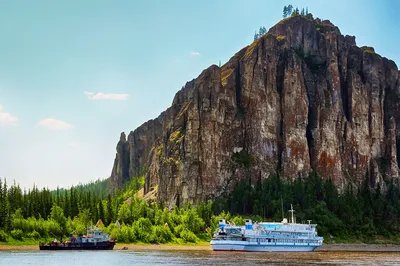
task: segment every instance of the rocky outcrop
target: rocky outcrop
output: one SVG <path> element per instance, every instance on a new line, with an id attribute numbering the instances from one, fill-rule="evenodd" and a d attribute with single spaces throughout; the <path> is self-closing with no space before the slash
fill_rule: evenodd
<path id="1" fill-rule="evenodd" d="M 384 187 L 384 180 L 390 179 L 399 180 L 400 126 L 400 87 L 399 72 L 394 62 L 380 56 L 370 47 L 357 48 L 354 37 L 341 35 L 340 30 L 328 21 L 312 20 L 299 15 L 280 22 L 270 29 L 268 33 L 237 53 L 221 68 L 214 65 L 203 71 L 199 77 L 187 83 L 176 95 L 171 106 L 156 119 L 147 122 L 129 134 L 127 141 L 124 134 L 117 146 L 117 153 L 111 178 L 111 182 L 115 188 L 134 176 L 146 174 L 145 193 L 158 184 L 158 200 L 167 204 L 204 201 L 216 197 L 242 179 L 249 178 L 255 182 L 276 174 L 288 179 L 294 179 L 315 170 L 326 178 L 330 177 L 341 190 L 349 183 L 358 184 L 368 177 L 372 186 L 379 183 Z"/>

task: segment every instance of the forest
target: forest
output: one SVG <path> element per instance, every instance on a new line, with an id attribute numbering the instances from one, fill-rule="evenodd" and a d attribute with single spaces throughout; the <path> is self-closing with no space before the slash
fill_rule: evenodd
<path id="1" fill-rule="evenodd" d="M 8 185 L 5 179 L 0 179 L 0 242 L 19 243 L 46 241 L 56 238 L 66 238 L 71 234 L 84 234 L 88 226 L 96 224 L 99 219 L 104 223 L 102 230 L 120 242 L 127 243 L 137 242 L 148 243 L 193 243 L 210 240 L 220 218 L 224 218 L 236 224 L 244 224 L 244 218 L 251 218 L 255 221 L 279 221 L 288 216 L 287 211 L 292 203 L 295 210 L 297 223 L 311 221 L 318 224 L 318 233 L 324 237 L 326 242 L 400 243 L 400 230 L 398 221 L 400 220 L 400 187 L 392 182 L 387 182 L 384 189 L 379 186 L 372 188 L 368 178 L 357 187 L 350 185 L 340 194 L 331 179 L 324 179 L 312 171 L 308 177 L 285 182 L 277 175 L 252 184 L 250 179 L 238 183 L 233 191 L 224 193 L 212 202 L 193 205 L 188 204 L 170 209 L 154 202 L 147 202 L 136 195 L 138 185 L 143 186 L 144 177 L 134 178 L 124 189 L 111 194 L 106 193 L 107 179 L 65 189 L 50 190 L 45 188 L 39 189 L 35 186 L 27 191 L 22 191 L 18 184 Z"/>

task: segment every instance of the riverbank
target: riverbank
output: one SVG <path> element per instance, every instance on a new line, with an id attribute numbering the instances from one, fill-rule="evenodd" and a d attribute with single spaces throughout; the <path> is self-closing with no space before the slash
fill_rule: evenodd
<path id="1" fill-rule="evenodd" d="M 349 251 L 354 252 L 400 252 L 400 245 L 388 244 L 324 244 L 323 246 L 316 249 L 316 251 L 322 251 L 320 252 L 329 251 L 338 251 L 345 252 Z"/>
<path id="2" fill-rule="evenodd" d="M 116 244 L 114 250 L 135 250 L 146 251 L 146 250 L 157 251 L 212 251 L 211 247 L 208 242 L 203 242 L 196 244 L 141 244 L 133 243 L 129 244 L 121 243 Z M 325 244 L 316 250 L 320 252 L 333 252 L 331 251 L 350 252 L 400 252 L 400 245 L 386 244 Z M 0 251 L 32 251 L 39 250 L 38 244 L 20 245 L 11 245 L 0 243 Z"/>
<path id="3" fill-rule="evenodd" d="M 172 243 L 164 244 L 157 244 L 135 243 L 117 243 L 114 248 L 114 250 L 170 250 L 193 251 L 212 251 L 211 247 L 208 242 L 202 242 L 195 244 L 176 244 Z M 38 244 L 25 244 L 17 243 L 19 244 L 0 243 L 0 251 L 32 251 L 39 250 Z"/>

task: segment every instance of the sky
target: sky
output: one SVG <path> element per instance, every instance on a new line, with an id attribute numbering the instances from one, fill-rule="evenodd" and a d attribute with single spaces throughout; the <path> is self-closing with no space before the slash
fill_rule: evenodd
<path id="1" fill-rule="evenodd" d="M 115 147 L 122 131 L 128 133 L 148 120 L 154 118 L 171 105 L 174 95 L 186 82 L 195 78 L 206 68 L 213 64 L 224 63 L 239 50 L 252 42 L 255 31 L 262 25 L 269 29 L 281 19 L 284 4 L 307 8 L 314 16 L 329 20 L 340 28 L 342 34 L 355 35 L 358 46 L 371 46 L 381 55 L 400 63 L 399 43 L 400 39 L 400 21 L 397 17 L 400 6 L 400 1 L 339 0 L 333 1 L 291 1 L 286 3 L 281 1 L 187 0 L 183 1 L 145 0 L 141 1 L 71 0 L 67 1 L 37 0 L 2 0 L 0 7 L 0 177 L 6 177 L 9 183 L 15 181 L 25 188 L 30 188 L 35 184 L 40 187 L 66 187 L 110 176 L 116 151 Z"/>

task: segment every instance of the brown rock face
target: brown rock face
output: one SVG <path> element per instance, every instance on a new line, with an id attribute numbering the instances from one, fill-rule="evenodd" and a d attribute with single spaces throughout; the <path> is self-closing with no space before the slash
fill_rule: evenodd
<path id="1" fill-rule="evenodd" d="M 117 153 L 111 177 L 112 188 L 119 187 L 133 176 L 146 175 L 145 193 L 158 184 L 158 200 L 170 205 L 185 202 L 198 202 L 214 198 L 240 180 L 250 177 L 254 182 L 276 174 L 291 179 L 306 175 L 314 169 L 325 178 L 331 177 L 340 190 L 348 183 L 358 184 L 368 175 L 372 185 L 379 183 L 384 186 L 384 180 L 393 178 L 399 181 L 400 123 L 400 85 L 399 72 L 394 62 L 380 56 L 370 47 L 357 48 L 354 37 L 341 35 L 339 29 L 328 21 L 310 20 L 299 15 L 280 22 L 270 29 L 268 33 L 237 53 L 221 68 L 214 65 L 203 71 L 199 77 L 189 82 L 176 95 L 171 106 L 156 119 L 147 122 L 129 134 L 127 141 L 123 133 L 117 147 Z"/>

